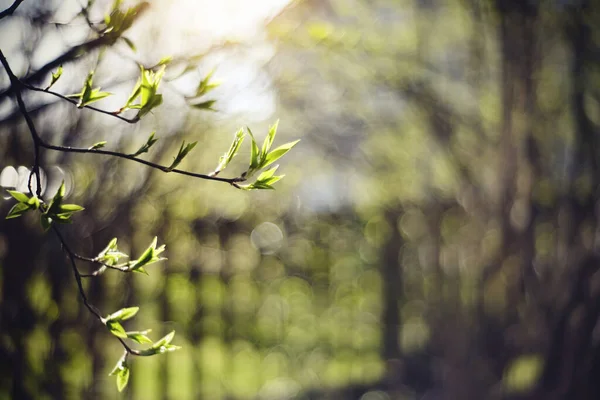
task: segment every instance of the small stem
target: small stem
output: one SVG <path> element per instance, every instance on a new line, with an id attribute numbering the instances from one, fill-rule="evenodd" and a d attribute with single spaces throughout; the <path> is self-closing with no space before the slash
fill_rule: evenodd
<path id="1" fill-rule="evenodd" d="M 100 154 L 125 159 L 143 164 L 166 173 L 172 173 L 184 175 L 207 180 L 218 181 L 228 183 L 234 186 L 237 183 L 245 181 L 245 178 L 238 177 L 232 178 L 224 178 L 177 169 L 169 169 L 168 167 L 145 160 L 137 158 L 132 155 L 113 151 L 99 149 L 79 148 L 63 146 L 57 146 L 45 143 L 46 142 L 40 142 L 40 146 L 50 150 L 66 152 Z"/>
<path id="2" fill-rule="evenodd" d="M 111 116 L 126 122 L 132 124 L 139 122 L 140 118 L 136 116 L 132 118 L 127 118 L 122 116 L 117 112 L 104 110 L 93 106 L 87 105 L 82 106 L 77 108 L 85 108 L 107 115 Z M 52 91 L 47 88 L 43 89 L 21 82 L 22 86 L 32 91 L 40 92 L 49 94 L 55 96 L 72 104 L 76 106 L 78 105 L 78 102 L 66 96 L 56 92 Z"/>
<path id="3" fill-rule="evenodd" d="M 59 229 L 53 224 L 53 230 L 59 239 L 60 242 L 63 249 L 67 254 L 70 261 L 71 266 L 77 285 L 80 297 L 82 300 L 85 306 L 98 320 L 102 321 L 102 317 L 99 311 L 92 305 L 89 302 L 82 283 L 82 275 L 77 268 L 75 258 L 77 258 L 77 254 L 69 247 Z M 122 338 L 118 337 L 117 338 L 127 353 L 134 355 L 140 355 L 139 351 L 131 348 Z"/>
<path id="4" fill-rule="evenodd" d="M 0 13 L 0 19 L 4 18 L 13 14 L 14 12 L 24 0 L 15 0 L 11 6 L 1 12 Z"/>
<path id="5" fill-rule="evenodd" d="M 28 188 L 31 194 L 35 194 L 31 187 L 32 175 L 35 175 L 37 187 L 35 193 L 39 199 L 41 196 L 41 182 L 39 166 L 40 166 L 40 147 L 42 142 L 38 134 L 32 119 L 27 110 L 21 94 L 21 83 L 12 70 L 2 51 L 0 49 L 0 62 L 4 67 L 11 83 L 11 86 L 14 90 L 19 109 L 23 115 L 30 132 L 34 145 L 34 164 L 29 177 L 28 184 Z"/>

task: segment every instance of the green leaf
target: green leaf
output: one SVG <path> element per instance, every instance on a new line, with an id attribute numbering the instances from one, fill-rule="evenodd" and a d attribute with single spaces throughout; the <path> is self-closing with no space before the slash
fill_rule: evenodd
<path id="1" fill-rule="evenodd" d="M 98 142 L 89 147 L 88 150 L 93 150 L 103 148 L 107 143 L 107 141 L 102 141 Z"/>
<path id="2" fill-rule="evenodd" d="M 140 351 L 140 355 L 145 356 L 150 356 L 163 353 L 177 350 L 182 347 L 170 344 L 174 337 L 175 331 L 173 331 L 168 334 L 156 342 L 149 348 Z"/>
<path id="3" fill-rule="evenodd" d="M 157 248 L 157 237 L 155 237 L 152 242 L 149 246 L 140 257 L 136 260 L 132 260 L 127 270 L 145 273 L 147 272 L 141 267 L 166 259 L 158 256 L 160 254 L 165 250 L 165 245 L 162 245 Z"/>
<path id="4" fill-rule="evenodd" d="M 268 170 L 264 171 L 260 174 L 256 180 L 259 181 L 263 181 L 268 179 L 272 177 L 278 168 L 280 166 L 276 166 Z"/>
<path id="5" fill-rule="evenodd" d="M 105 321 L 106 325 L 109 330 L 113 335 L 124 339 L 127 338 L 127 334 L 124 329 L 120 322 L 110 320 L 112 321 Z"/>
<path id="6" fill-rule="evenodd" d="M 143 153 L 147 153 L 150 148 L 153 145 L 158 141 L 158 139 L 154 139 L 155 132 L 152 132 L 144 145 L 141 146 L 136 152 L 131 154 L 131 156 L 135 157 Z"/>
<path id="7" fill-rule="evenodd" d="M 46 87 L 46 90 L 50 89 L 58 80 L 62 75 L 63 71 L 63 69 L 62 65 L 60 66 L 59 66 L 56 72 L 52 72 L 51 76 L 51 80 L 50 84 Z"/>
<path id="8" fill-rule="evenodd" d="M 142 344 L 153 343 L 151 339 L 147 337 L 147 334 L 152 331 L 149 328 L 148 330 L 142 331 L 136 331 L 126 332 L 127 338 L 128 338 L 138 343 Z"/>
<path id="9" fill-rule="evenodd" d="M 82 107 L 88 105 L 92 103 L 100 100 L 111 95 L 111 93 L 107 92 L 103 92 L 98 88 L 94 89 L 93 89 L 87 101 L 81 103 L 83 104 L 79 107 Z"/>
<path id="10" fill-rule="evenodd" d="M 85 80 L 84 85 L 80 93 L 76 94 L 69 95 L 66 97 L 77 98 L 80 100 L 77 104 L 77 108 L 82 108 L 89 104 L 99 100 L 106 97 L 110 95 L 110 93 L 100 91 L 100 88 L 93 88 L 93 79 L 94 71 L 90 71 Z"/>
<path id="11" fill-rule="evenodd" d="M 61 204 L 63 199 L 66 192 L 65 184 L 63 180 L 60 186 L 57 191 L 50 203 L 45 213 L 48 217 L 51 217 L 58 212 L 60 205 Z"/>
<path id="12" fill-rule="evenodd" d="M 128 353 L 126 351 L 123 356 L 119 360 L 113 369 L 108 376 L 117 376 L 117 387 L 120 392 L 125 388 L 128 382 L 130 373 L 130 369 L 127 360 Z"/>
<path id="13" fill-rule="evenodd" d="M 18 191 L 8 190 L 7 190 L 10 195 L 18 201 L 22 203 L 25 203 L 29 201 L 29 196 L 28 196 L 24 193 Z"/>
<path id="14" fill-rule="evenodd" d="M 126 366 L 125 367 L 121 369 L 117 375 L 117 387 L 119 392 L 123 391 L 123 389 L 127 386 L 130 374 L 130 368 Z"/>
<path id="15" fill-rule="evenodd" d="M 157 64 L 152 68 L 154 68 L 165 65 L 169 64 L 172 61 L 173 57 L 171 56 L 166 56 L 162 58 L 161 58 Z"/>
<path id="16" fill-rule="evenodd" d="M 121 257 L 128 257 L 127 254 L 120 252 L 117 247 L 117 238 L 113 238 L 109 243 L 98 255 L 94 260 L 105 263 L 109 265 L 116 265 Z"/>
<path id="17" fill-rule="evenodd" d="M 76 106 L 80 108 L 83 107 L 89 98 L 91 94 L 92 90 L 93 78 L 94 71 L 90 71 L 84 82 L 84 85 L 79 95 L 78 94 L 79 100 L 80 98 L 78 105 Z"/>
<path id="18" fill-rule="evenodd" d="M 296 141 L 285 144 L 278 147 L 272 151 L 267 154 L 264 163 L 261 167 L 265 167 L 271 164 L 276 161 L 284 155 L 301 140 L 296 140 Z"/>
<path id="19" fill-rule="evenodd" d="M 271 147 L 274 140 L 275 136 L 276 135 L 279 122 L 279 120 L 277 120 L 270 128 L 268 134 L 265 138 L 263 144 L 261 152 L 263 158 L 263 162 Z"/>
<path id="20" fill-rule="evenodd" d="M 125 106 L 122 108 L 125 109 L 130 108 L 130 106 L 139 96 L 141 92 L 141 85 L 142 81 L 140 77 L 135 85 L 131 94 L 127 101 Z"/>
<path id="21" fill-rule="evenodd" d="M 121 309 L 116 312 L 111 314 L 104 319 L 107 322 L 117 321 L 121 321 L 129 319 L 135 316 L 139 310 L 139 307 L 128 307 L 130 308 L 125 308 Z"/>
<path id="22" fill-rule="evenodd" d="M 255 170 L 259 168 L 259 158 L 260 152 L 258 146 L 250 128 L 248 126 L 247 129 L 252 140 L 251 147 L 251 151 L 250 170 Z"/>
<path id="23" fill-rule="evenodd" d="M 175 168 L 179 164 L 196 145 L 198 141 L 190 143 L 186 145 L 184 140 L 181 145 L 177 155 L 171 165 L 167 168 L 167 172 L 168 172 Z"/>
<path id="24" fill-rule="evenodd" d="M 29 198 L 27 202 L 25 203 L 29 205 L 31 209 L 33 209 L 37 210 L 40 206 L 40 200 L 36 197 L 38 196 L 31 196 L 33 197 Z"/>
<path id="25" fill-rule="evenodd" d="M 130 49 L 134 52 L 138 51 L 135 45 L 130 39 L 126 37 L 122 37 L 122 38 Z"/>
<path id="26" fill-rule="evenodd" d="M 219 158 L 219 163 L 213 174 L 215 176 L 221 171 L 226 168 L 233 158 L 238 152 L 245 137 L 245 132 L 240 128 L 237 132 L 231 145 L 227 152 Z"/>
<path id="27" fill-rule="evenodd" d="M 19 217 L 29 210 L 30 210 L 30 206 L 25 203 L 17 203 L 10 209 L 8 215 L 7 213 L 6 219 L 10 219 Z"/>
<path id="28" fill-rule="evenodd" d="M 273 190 L 275 189 L 270 185 L 263 182 L 258 182 L 258 181 L 248 185 L 239 185 L 240 188 L 244 190 L 268 189 Z"/>
<path id="29" fill-rule="evenodd" d="M 213 111 L 217 111 L 211 107 L 216 103 L 216 100 L 209 100 L 198 103 L 194 104 L 190 104 L 191 107 L 198 109 L 208 110 Z"/>
<path id="30" fill-rule="evenodd" d="M 165 345 L 170 344 L 170 343 L 173 339 L 175 334 L 175 331 L 172 331 L 166 335 L 153 344 L 152 348 L 158 348 Z"/>
<path id="31" fill-rule="evenodd" d="M 199 97 L 205 94 L 211 90 L 212 90 L 220 85 L 220 82 L 210 82 L 210 81 L 215 71 L 213 68 L 205 77 L 205 78 L 200 81 L 198 86 L 196 90 L 196 97 Z"/>
<path id="32" fill-rule="evenodd" d="M 119 111 L 120 112 L 127 109 L 139 109 L 137 116 L 139 119 L 161 104 L 163 100 L 162 95 L 157 93 L 158 87 L 166 69 L 164 65 L 156 72 L 150 69 L 145 69 L 144 66 L 140 65 L 140 77 L 126 103 Z"/>
<path id="33" fill-rule="evenodd" d="M 60 205 L 59 209 L 61 213 L 72 213 L 84 210 L 84 209 L 85 208 L 75 204 L 64 204 Z"/>

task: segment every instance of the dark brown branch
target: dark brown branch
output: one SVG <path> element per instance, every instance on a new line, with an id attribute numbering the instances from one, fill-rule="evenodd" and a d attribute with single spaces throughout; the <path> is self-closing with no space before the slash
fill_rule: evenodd
<path id="1" fill-rule="evenodd" d="M 80 260 L 92 263 L 101 265 L 101 267 L 88 274 L 79 274 L 83 278 L 95 277 L 101 274 L 105 269 L 111 269 L 125 273 L 126 272 L 130 272 L 126 265 L 122 267 L 108 264 L 93 258 L 82 256 L 76 253 L 72 253 L 74 257 Z"/>
<path id="2" fill-rule="evenodd" d="M 59 229 L 53 224 L 53 229 L 59 240 L 63 249 L 67 253 L 77 285 L 80 296 L 86 308 L 97 318 L 101 321 L 104 321 L 99 311 L 92 305 L 89 302 L 82 283 L 82 276 L 77 267 L 75 260 L 77 256 L 70 248 L 67 244 Z M 122 338 L 117 337 L 127 353 L 134 355 L 140 355 L 140 352 L 128 346 Z"/>
<path id="3" fill-rule="evenodd" d="M 34 163 L 31 173 L 35 175 L 37 183 L 36 192 L 38 197 L 41 197 L 41 185 L 39 169 L 39 149 L 45 145 L 38 134 L 32 119 L 28 113 L 21 94 L 21 83 L 14 74 L 11 69 L 9 63 L 0 49 L 0 62 L 4 67 L 10 79 L 11 87 L 14 88 L 15 97 L 17 98 L 18 105 L 25 119 L 34 143 L 34 152 L 35 156 Z M 102 317 L 97 309 L 89 303 L 82 284 L 81 275 L 77 268 L 75 260 L 75 253 L 70 249 L 59 230 L 53 225 L 53 230 L 61 243 L 63 249 L 68 255 L 78 288 L 80 296 L 86 308 L 96 317 L 102 322 Z M 129 347 L 122 338 L 117 337 L 127 353 L 140 356 L 140 352 Z M 31 185 L 31 176 L 30 174 L 29 185 Z M 33 193 L 30 186 L 29 191 Z"/>
<path id="4" fill-rule="evenodd" d="M 166 173 L 171 173 L 189 176 L 201 179 L 223 182 L 231 184 L 233 186 L 238 187 L 238 183 L 245 181 L 245 178 L 240 177 L 230 178 L 223 178 L 200 173 L 196 173 L 178 169 L 169 169 L 168 167 L 135 157 L 133 155 L 112 151 L 99 149 L 79 148 L 63 146 L 56 146 L 40 141 L 40 145 L 46 149 L 65 152 L 80 153 L 86 153 L 106 155 L 118 158 L 121 158 L 140 163 Z"/>
<path id="5" fill-rule="evenodd" d="M 11 6 L 1 12 L 0 13 L 0 19 L 2 19 L 13 14 L 23 1 L 24 0 L 15 0 Z"/>
<path id="6" fill-rule="evenodd" d="M 32 175 L 35 175 L 37 184 L 36 193 L 37 197 L 41 198 L 41 182 L 39 170 L 40 164 L 40 148 L 41 140 L 38 134 L 32 119 L 28 113 L 21 94 L 21 83 L 11 69 L 7 60 L 0 49 L 0 62 L 4 67 L 9 78 L 17 100 L 18 106 L 25 119 L 34 143 L 34 164 L 29 177 L 28 186 L 30 193 L 34 193 L 31 186 Z"/>

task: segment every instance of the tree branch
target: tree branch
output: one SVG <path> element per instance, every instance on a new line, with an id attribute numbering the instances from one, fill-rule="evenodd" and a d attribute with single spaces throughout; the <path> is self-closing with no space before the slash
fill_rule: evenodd
<path id="1" fill-rule="evenodd" d="M 133 124 L 137 123 L 141 119 L 137 116 L 131 118 L 127 118 L 120 115 L 116 112 L 107 111 L 93 106 L 85 105 L 77 108 L 85 108 L 107 115 L 117 118 L 128 123 Z M 22 86 L 32 91 L 40 92 L 49 94 L 55 96 L 72 104 L 77 106 L 78 102 L 66 96 L 48 89 L 44 89 L 40 88 L 21 82 Z"/>
<path id="2" fill-rule="evenodd" d="M 15 0 L 11 6 L 1 12 L 0 13 L 0 19 L 2 19 L 13 14 L 14 12 L 20 5 L 23 1 L 24 0 Z"/>
<path id="3" fill-rule="evenodd" d="M 64 146 L 56 146 L 40 141 L 40 146 L 50 150 L 75 153 L 86 153 L 106 155 L 114 157 L 121 158 L 143 164 L 166 173 L 172 173 L 189 176 L 201 179 L 223 182 L 228 183 L 235 187 L 238 187 L 238 183 L 245 181 L 247 179 L 240 177 L 230 178 L 226 178 L 176 169 L 170 169 L 167 167 L 159 164 L 135 157 L 131 155 L 113 151 L 99 149 L 79 148 Z"/>
<path id="4" fill-rule="evenodd" d="M 53 224 L 53 229 L 59 240 L 63 249 L 67 253 L 77 285 L 80 296 L 86 308 L 98 319 L 102 321 L 103 319 L 99 311 L 92 305 L 89 302 L 82 283 L 82 275 L 77 268 L 75 260 L 77 256 L 70 248 L 67 244 L 59 229 Z M 127 345 L 122 338 L 115 336 L 120 342 L 128 354 L 136 355 L 140 355 L 140 352 Z"/>
<path id="5" fill-rule="evenodd" d="M 34 155 L 35 153 L 34 166 L 30 174 L 29 185 L 29 191 L 33 194 L 31 186 L 31 174 L 35 175 L 37 184 L 36 193 L 38 197 L 41 197 L 41 183 L 39 169 L 40 151 L 40 147 L 45 147 L 43 143 L 27 110 L 21 94 L 21 83 L 12 71 L 9 64 L 1 50 L 0 51 L 0 62 L 4 67 L 9 77 L 19 108 L 25 119 L 34 143 Z M 86 308 L 97 318 L 102 322 L 102 317 L 99 311 L 89 303 L 82 284 L 81 275 L 77 268 L 75 260 L 75 254 L 67 244 L 59 230 L 54 224 L 53 230 L 61 243 L 63 249 L 68 255 L 78 288 L 80 296 Z M 122 338 L 116 337 L 128 353 L 134 355 L 140 355 L 140 352 L 128 346 Z"/>
<path id="6" fill-rule="evenodd" d="M 2 51 L 0 49 L 0 62 L 4 67 L 9 78 L 17 100 L 18 106 L 25 119 L 34 143 L 34 164 L 29 177 L 28 183 L 28 187 L 31 194 L 34 193 L 31 186 L 32 175 L 35 175 L 37 187 L 35 193 L 39 199 L 41 196 L 41 180 L 39 171 L 40 163 L 40 148 L 41 140 L 38 134 L 32 119 L 28 113 L 21 94 L 21 83 L 11 69 L 9 64 Z"/>

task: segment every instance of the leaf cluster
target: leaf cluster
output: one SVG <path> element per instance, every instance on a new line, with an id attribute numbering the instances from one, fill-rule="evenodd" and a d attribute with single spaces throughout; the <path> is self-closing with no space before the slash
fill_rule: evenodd
<path id="1" fill-rule="evenodd" d="M 127 307 L 119 310 L 103 318 L 102 321 L 113 335 L 122 340 L 128 339 L 139 344 L 149 344 L 151 345 L 141 350 L 136 350 L 133 354 L 140 356 L 151 356 L 173 351 L 180 349 L 180 346 L 170 344 L 176 332 L 172 331 L 157 341 L 154 341 L 147 336 L 152 331 L 149 329 L 141 331 L 125 331 L 122 322 L 132 318 L 138 313 L 140 307 Z M 116 376 L 116 382 L 118 390 L 122 391 L 128 383 L 130 372 L 130 367 L 128 361 L 128 355 L 131 353 L 127 350 L 117 363 L 109 375 Z"/>
<path id="2" fill-rule="evenodd" d="M 9 190 L 8 192 L 12 197 L 18 201 L 8 212 L 6 219 L 11 219 L 19 217 L 30 210 L 38 210 L 41 212 L 40 217 L 40 222 L 44 230 L 48 230 L 54 222 L 62 224 L 71 223 L 71 218 L 74 213 L 84 210 L 84 208 L 75 204 L 63 204 L 63 200 L 66 192 L 64 181 L 63 181 L 51 201 L 47 204 L 35 195 L 30 196 L 22 192 Z"/>

